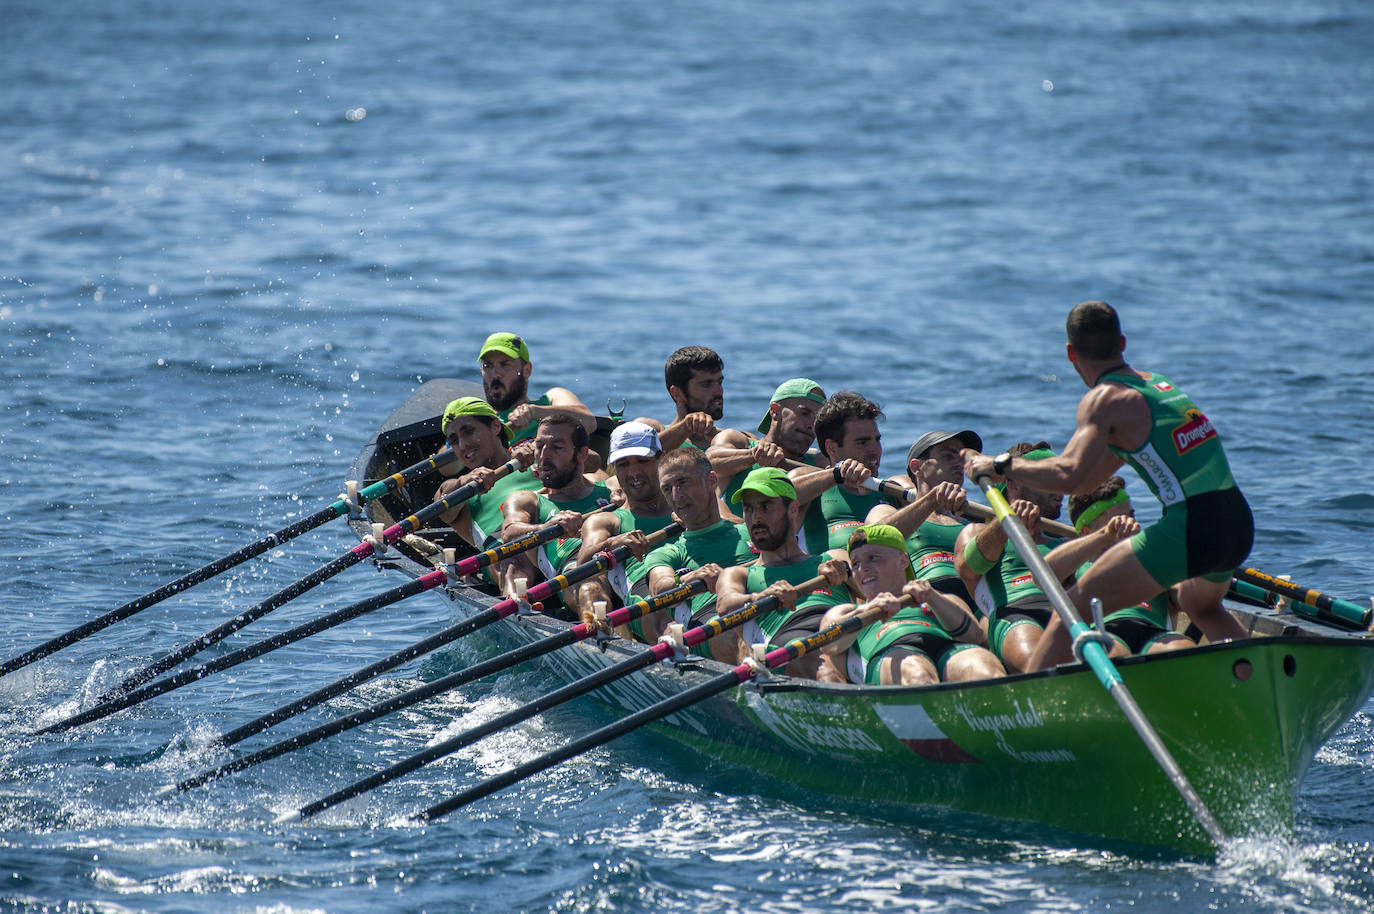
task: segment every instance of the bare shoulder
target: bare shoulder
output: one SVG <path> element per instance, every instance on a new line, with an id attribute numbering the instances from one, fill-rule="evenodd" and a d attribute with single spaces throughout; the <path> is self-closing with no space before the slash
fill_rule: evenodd
<path id="1" fill-rule="evenodd" d="M 712 440 L 710 447 L 748 448 L 749 438 L 740 430 L 732 428 L 727 428 L 719 430 Z"/>
<path id="2" fill-rule="evenodd" d="M 565 407 L 585 407 L 580 398 L 569 389 L 561 387 L 552 387 L 545 391 L 551 405 Z"/>
<path id="3" fill-rule="evenodd" d="M 510 495 L 504 503 L 503 510 L 506 517 L 519 516 L 532 517 L 537 515 L 538 507 L 538 494 L 532 490 L 518 490 Z"/>

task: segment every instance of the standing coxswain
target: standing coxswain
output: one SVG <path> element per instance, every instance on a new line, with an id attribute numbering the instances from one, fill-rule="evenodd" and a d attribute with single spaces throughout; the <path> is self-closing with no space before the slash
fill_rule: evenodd
<path id="1" fill-rule="evenodd" d="M 1133 369 L 1124 359 L 1125 340 L 1116 312 L 1104 301 L 1087 301 L 1073 307 L 1066 322 L 1066 356 L 1089 389 L 1078 405 L 1076 430 L 1059 456 L 1032 462 L 1005 454 L 993 458 L 967 451 L 966 471 L 970 477 L 1004 478 L 1056 493 L 1082 493 L 1098 487 L 1124 463 L 1130 463 L 1164 507 L 1159 521 L 1104 553 L 1068 592 L 1081 617 L 1087 616 L 1093 595 L 1109 606 L 1128 606 L 1173 588 L 1176 603 L 1211 642 L 1244 636 L 1244 628 L 1220 605 L 1234 571 L 1248 555 L 1254 536 L 1250 508 L 1234 482 L 1217 430 L 1192 399 L 1159 374 Z M 1070 657 L 1068 636 L 1055 617 L 1032 664 L 1036 669 Z"/>

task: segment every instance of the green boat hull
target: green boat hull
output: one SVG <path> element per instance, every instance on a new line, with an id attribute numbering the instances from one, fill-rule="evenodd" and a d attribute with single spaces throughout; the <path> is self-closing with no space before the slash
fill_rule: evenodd
<path id="1" fill-rule="evenodd" d="M 1208 854 L 1216 850 L 1105 690 L 1085 667 L 1075 666 L 978 683 L 913 688 L 823 684 L 778 676 L 731 690 L 664 719 L 658 731 L 710 756 L 825 794 L 950 808 L 1007 819 L 1039 823 L 1107 839 Z M 1283 836 L 1292 830 L 1295 795 L 1302 775 L 1321 745 L 1367 701 L 1374 684 L 1374 641 L 1367 635 L 1325 634 L 1299 620 L 1264 611 L 1239 614 L 1254 631 L 1279 634 L 1118 662 L 1124 681 L 1227 836 Z M 448 380 L 426 385 L 392 416 L 354 464 L 354 478 L 376 479 L 436 445 L 433 416 L 460 389 Z M 711 661 L 659 664 L 598 689 L 593 696 L 612 708 L 630 712 L 649 706 L 728 668 Z M 646 649 L 643 645 L 615 640 L 560 649 L 539 660 L 554 683 L 574 680 Z M 541 614 L 508 618 L 493 628 L 507 646 L 547 637 L 566 626 Z M 386 563 L 412 576 L 430 570 L 434 555 L 412 544 Z M 481 610 L 493 602 L 484 593 L 462 587 L 444 591 L 465 615 Z M 383 502 L 369 506 L 383 522 L 413 507 Z M 361 536 L 369 530 L 365 522 L 354 523 Z"/>

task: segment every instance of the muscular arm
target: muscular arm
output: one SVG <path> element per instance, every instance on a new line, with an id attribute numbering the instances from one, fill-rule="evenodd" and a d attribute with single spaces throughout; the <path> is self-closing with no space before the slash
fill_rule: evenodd
<path id="1" fill-rule="evenodd" d="M 538 529 L 538 496 L 534 492 L 526 490 L 515 493 L 503 506 L 502 540 L 508 540 L 526 535 Z"/>
<path id="2" fill-rule="evenodd" d="M 1109 444 L 1126 449 L 1138 448 L 1147 438 L 1150 430 L 1150 409 L 1139 393 L 1117 385 L 1107 385 L 1092 389 L 1080 402 L 1077 414 L 1077 428 L 1060 455 L 1040 461 L 1013 460 L 1008 475 L 1029 486 L 1047 491 L 1071 494 L 1091 492 L 1115 472 L 1124 461 L 1109 450 Z"/>

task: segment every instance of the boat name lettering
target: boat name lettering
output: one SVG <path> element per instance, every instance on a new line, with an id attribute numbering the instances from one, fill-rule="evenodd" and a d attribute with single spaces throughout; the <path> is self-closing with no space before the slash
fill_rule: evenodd
<path id="1" fill-rule="evenodd" d="M 1010 714 L 977 715 L 972 713 L 962 704 L 956 705 L 956 709 L 972 730 L 1000 732 L 1002 730 L 1021 729 L 1044 726 L 1043 720 L 1028 698 L 1025 712 L 1021 708 L 1019 699 L 1014 699 L 1013 704 L 1015 712 Z"/>
<path id="2" fill-rule="evenodd" d="M 806 719 L 778 714 L 779 708 L 770 707 L 768 700 L 754 692 L 749 694 L 749 704 L 761 723 L 780 740 L 797 750 L 813 755 L 817 746 L 843 750 L 881 751 L 882 747 L 864 731 L 851 727 L 828 724 L 814 724 Z"/>

